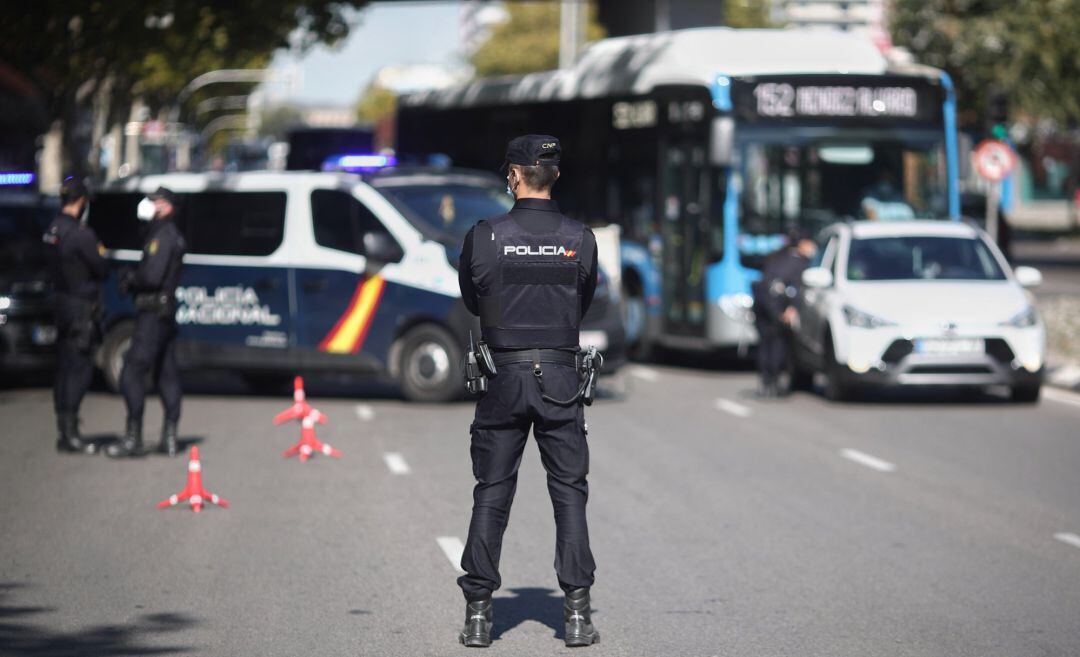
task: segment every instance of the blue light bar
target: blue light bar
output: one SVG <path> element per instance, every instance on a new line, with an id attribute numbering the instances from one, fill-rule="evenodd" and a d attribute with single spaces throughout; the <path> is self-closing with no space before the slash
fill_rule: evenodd
<path id="1" fill-rule="evenodd" d="M 397 162 L 396 158 L 391 155 L 363 154 L 349 154 L 329 158 L 323 163 L 322 170 L 343 170 L 347 171 L 364 170 L 371 170 L 388 167 L 396 166 Z"/>
<path id="2" fill-rule="evenodd" d="M 31 172 L 0 172 L 0 186 L 21 186 L 31 184 L 35 179 L 35 174 Z"/>

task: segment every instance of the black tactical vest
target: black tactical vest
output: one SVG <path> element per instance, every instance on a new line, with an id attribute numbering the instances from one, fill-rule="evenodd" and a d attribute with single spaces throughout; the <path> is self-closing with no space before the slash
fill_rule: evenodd
<path id="1" fill-rule="evenodd" d="M 578 348 L 581 319 L 583 264 L 591 262 L 593 242 L 584 240 L 585 226 L 564 216 L 554 232 L 540 233 L 528 232 L 508 215 L 478 223 L 474 234 L 472 271 L 479 295 L 480 318 L 484 342 L 497 349 L 562 348 Z M 590 253 L 580 253 L 585 243 Z"/>

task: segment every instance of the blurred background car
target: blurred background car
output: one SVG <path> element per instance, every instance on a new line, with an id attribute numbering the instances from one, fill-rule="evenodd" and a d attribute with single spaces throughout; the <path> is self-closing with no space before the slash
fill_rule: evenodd
<path id="1" fill-rule="evenodd" d="M 835 224 L 822 232 L 819 263 L 804 272 L 799 324 L 795 336 L 795 383 L 805 385 L 816 371 L 825 375 L 825 396 L 842 401 L 864 386 L 946 385 L 951 386 L 1009 385 L 1014 402 L 1035 402 L 1039 397 L 1045 359 L 1045 329 L 1026 289 L 1042 282 L 1039 271 L 1029 267 L 1011 268 L 997 247 L 977 227 L 961 222 L 915 221 L 894 223 L 860 222 Z"/>
<path id="2" fill-rule="evenodd" d="M 6 194 L 0 202 L 0 372 L 5 374 L 17 372 L 44 371 L 53 365 L 56 331 L 53 316 L 50 279 L 42 237 L 52 217 L 59 209 L 56 199 L 47 200 L 35 193 Z"/>

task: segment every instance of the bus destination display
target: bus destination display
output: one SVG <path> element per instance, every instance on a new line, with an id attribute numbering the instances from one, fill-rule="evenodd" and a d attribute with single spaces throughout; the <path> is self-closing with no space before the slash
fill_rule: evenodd
<path id="1" fill-rule="evenodd" d="M 882 86 L 880 78 L 876 84 L 860 84 L 854 80 L 837 84 L 835 79 L 827 80 L 744 81 L 736 86 L 736 111 L 741 119 L 749 121 L 778 120 L 819 120 L 848 118 L 859 121 L 876 122 L 883 120 L 918 121 L 933 121 L 940 113 L 939 94 L 930 86 L 913 84 L 908 80 L 895 80 L 896 84 Z"/>

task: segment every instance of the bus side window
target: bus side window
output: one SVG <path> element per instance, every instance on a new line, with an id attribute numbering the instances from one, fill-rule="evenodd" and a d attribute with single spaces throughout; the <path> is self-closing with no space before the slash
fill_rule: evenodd
<path id="1" fill-rule="evenodd" d="M 311 206 L 313 226 L 316 243 L 324 247 L 361 255 L 366 255 L 362 236 L 367 233 L 380 233 L 390 236 L 389 232 L 371 211 L 352 195 L 343 191 L 322 189 L 313 191 L 311 195 Z"/>

